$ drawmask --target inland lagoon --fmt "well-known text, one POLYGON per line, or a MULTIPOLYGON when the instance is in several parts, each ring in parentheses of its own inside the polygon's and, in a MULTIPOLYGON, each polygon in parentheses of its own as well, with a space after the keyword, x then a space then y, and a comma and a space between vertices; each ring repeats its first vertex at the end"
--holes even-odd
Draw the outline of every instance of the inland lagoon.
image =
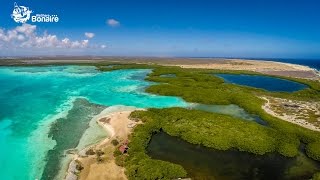
POLYGON ((169 78, 175 78, 177 76, 174 74, 162 74, 164 75, 160 75, 160 77, 169 78))
POLYGON ((191 104, 187 107, 190 109, 200 110, 203 111, 215 113, 228 115, 245 120, 249 121, 253 121, 261 125, 266 126, 268 125, 268 123, 260 118, 259 116, 251 114, 247 112, 242 108, 238 106, 233 104, 227 105, 211 105, 199 104, 193 103, 195 104, 191 104))
POLYGON ((295 179, 304 180, 312 178, 313 174, 320 170, 320 164, 306 157, 306 155, 301 151, 298 156, 293 158, 289 158, 273 153, 265 155, 255 155, 250 153, 233 150, 220 151, 198 145, 194 145, 186 142, 176 137, 173 137, 163 132, 159 132, 153 136, 147 149, 148 155, 152 158, 167 161, 181 165, 187 172, 189 177, 193 179, 226 179, 230 180, 237 179, 255 179, 272 180, 295 179))
POLYGON ((214 74, 217 76, 224 79, 226 83, 230 83, 247 86, 264 89, 268 91, 290 92, 293 92, 301 90, 307 88, 307 86, 303 84, 296 82, 283 79, 272 77, 260 75, 255 75, 235 74, 214 74))

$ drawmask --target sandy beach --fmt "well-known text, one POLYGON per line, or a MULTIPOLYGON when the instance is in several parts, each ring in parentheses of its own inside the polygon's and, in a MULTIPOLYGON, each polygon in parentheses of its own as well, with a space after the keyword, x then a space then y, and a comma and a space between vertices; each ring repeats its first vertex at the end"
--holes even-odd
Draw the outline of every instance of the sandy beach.
POLYGON ((69 168, 65 179, 70 180, 77 180, 75 179, 84 180, 102 180, 106 179, 115 180, 127 180, 126 176, 124 172, 124 168, 116 165, 115 160, 113 153, 116 147, 110 141, 114 139, 118 140, 120 144, 126 141, 128 137, 128 135, 132 133, 133 128, 137 123, 137 122, 130 120, 129 116, 134 109, 131 107, 125 108, 123 107, 120 111, 110 112, 108 108, 94 119, 96 122, 108 132, 109 136, 105 139, 98 143, 85 148, 75 155, 72 161, 69 165, 69 168), (103 152, 103 156, 99 157, 101 161, 98 161, 97 156, 97 152, 103 152))

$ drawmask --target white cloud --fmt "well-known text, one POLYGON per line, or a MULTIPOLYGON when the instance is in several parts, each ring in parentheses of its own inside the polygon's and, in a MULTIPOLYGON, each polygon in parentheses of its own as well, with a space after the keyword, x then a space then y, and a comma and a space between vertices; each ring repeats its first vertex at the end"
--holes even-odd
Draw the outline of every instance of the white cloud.
POLYGON ((17 32, 22 33, 26 35, 30 35, 34 33, 36 29, 36 25, 24 24, 21 26, 17 26, 16 29, 17 32))
POLYGON ((17 38, 19 41, 24 41, 25 40, 25 36, 21 34, 19 34, 17 38))
MULTIPOLYGON (((106 48, 99 45, 90 45, 88 39, 82 40, 77 40, 73 41, 68 38, 59 39, 57 35, 49 34, 45 31, 42 35, 38 35, 36 31, 37 29, 37 25, 23 24, 22 25, 10 30, 5 30, 0 28, 0 47, 5 48, 9 50, 13 48, 16 49, 23 49, 28 48, 35 49, 33 48, 40 49, 72 49, 95 48, 106 48)), ((86 37, 90 38, 94 37, 94 33, 85 33, 86 37)))
POLYGON ((109 26, 114 27, 120 26, 120 22, 114 19, 108 19, 106 22, 109 26))
POLYGON ((108 46, 105 45, 101 45, 101 48, 104 49, 108 46))
POLYGON ((93 33, 86 32, 85 35, 86 37, 90 39, 94 37, 96 35, 93 33))

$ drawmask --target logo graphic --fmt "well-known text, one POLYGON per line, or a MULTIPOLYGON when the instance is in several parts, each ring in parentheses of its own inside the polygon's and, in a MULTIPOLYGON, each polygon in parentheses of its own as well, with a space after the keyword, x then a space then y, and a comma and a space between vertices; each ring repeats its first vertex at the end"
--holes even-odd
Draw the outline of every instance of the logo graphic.
POLYGON ((18 6, 17 3, 14 3, 14 8, 13 12, 11 16, 15 22, 20 23, 25 23, 30 19, 31 15, 31 13, 32 13, 34 12, 30 10, 29 7, 22 6, 18 6))
POLYGON ((20 23, 25 23, 30 20, 33 22, 44 23, 55 23, 59 22, 59 18, 58 15, 44 14, 38 14, 31 16, 31 12, 32 13, 34 12, 28 8, 30 7, 22 6, 20 6, 16 3, 14 3, 14 7, 13 12, 11 15, 12 18, 15 22, 20 23))

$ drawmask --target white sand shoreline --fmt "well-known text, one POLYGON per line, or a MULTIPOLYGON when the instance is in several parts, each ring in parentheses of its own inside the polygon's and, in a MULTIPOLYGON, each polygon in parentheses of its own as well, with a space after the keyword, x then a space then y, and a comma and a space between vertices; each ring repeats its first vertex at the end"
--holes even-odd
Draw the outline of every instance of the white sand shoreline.
MULTIPOLYGON (((80 173, 80 179, 96 179, 91 176, 103 176, 105 173, 94 173, 90 171, 92 164, 92 166, 103 166, 103 164, 96 164, 93 157, 87 157, 86 152, 90 149, 102 149, 111 145, 110 140, 115 137, 126 137, 130 131, 127 127, 129 121, 128 117, 132 111, 136 110, 138 109, 134 107, 124 106, 111 106, 102 111, 99 115, 95 116, 91 121, 98 124, 101 127, 107 132, 108 136, 103 139, 98 143, 87 146, 80 150, 77 154, 73 155, 72 161, 69 163, 68 168, 65 172, 66 174, 64 179, 71 180, 75 180, 79 178, 76 174, 80 173), (85 168, 85 172, 81 173, 76 169, 76 165, 80 163, 85 168), (123 133, 122 134, 123 129, 128 129, 123 133), (85 178, 82 176, 86 176, 85 178)), ((121 175, 125 177, 124 173, 124 169, 115 165, 112 161, 108 163, 107 162, 108 166, 112 166, 118 170, 123 171, 121 175)), ((96 167, 97 172, 98 168, 96 167)))

